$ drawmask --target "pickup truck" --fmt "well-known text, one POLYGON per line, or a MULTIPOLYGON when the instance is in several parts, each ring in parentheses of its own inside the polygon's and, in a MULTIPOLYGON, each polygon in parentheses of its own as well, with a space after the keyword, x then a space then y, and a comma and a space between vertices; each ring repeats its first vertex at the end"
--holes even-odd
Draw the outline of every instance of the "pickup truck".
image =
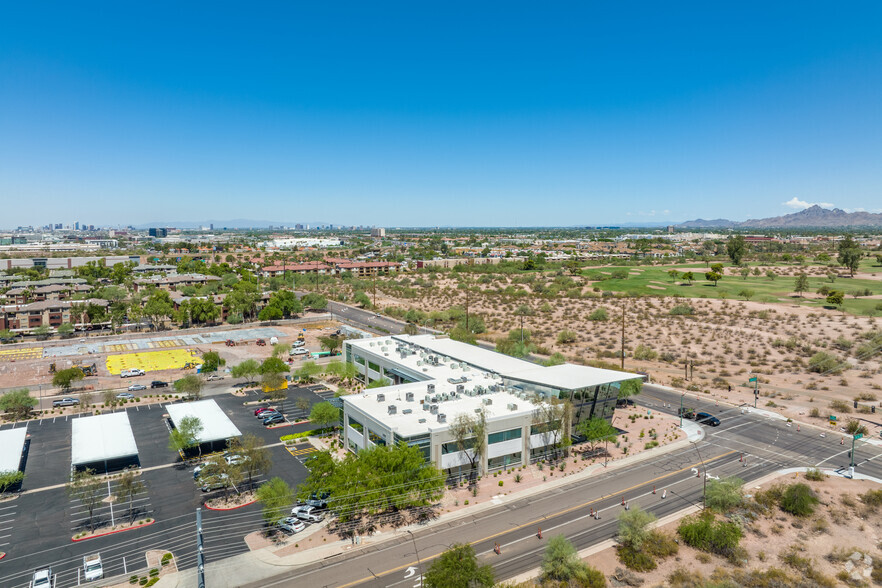
POLYGON ((84 556, 83 561, 85 581, 91 581, 99 579, 103 577, 103 569, 100 554, 96 554, 84 556))
POLYGON ((120 376, 122 378, 141 376, 145 375, 145 373, 142 369, 134 368, 132 369, 126 369, 121 371, 120 376))

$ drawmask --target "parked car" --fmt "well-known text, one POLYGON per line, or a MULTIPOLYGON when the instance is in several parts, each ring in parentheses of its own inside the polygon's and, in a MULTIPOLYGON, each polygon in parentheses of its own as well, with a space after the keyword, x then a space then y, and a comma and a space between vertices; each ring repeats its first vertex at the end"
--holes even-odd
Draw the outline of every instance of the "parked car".
POLYGON ((45 569, 34 571, 31 588, 52 588, 53 584, 51 567, 45 569))
POLYGON ((210 375, 209 375, 206 380, 208 381, 212 381, 223 380, 224 376, 214 373, 210 375))
POLYGON ((259 346, 266 346, 266 341, 263 339, 257 339, 256 341, 256 345, 259 346))
POLYGON ((233 340, 229 339, 225 341, 225 345, 228 346, 236 346, 236 342, 233 340))
POLYGON ((102 561, 99 553, 90 555, 84 556, 83 560, 84 576, 85 580, 89 582, 100 579, 104 576, 102 561))
POLYGON ((679 408, 678 411, 678 416, 689 419, 695 419, 695 414, 694 409, 690 408, 679 408))
POLYGON ((302 347, 305 345, 305 341, 299 340, 292 343, 292 348, 294 349, 302 347))
POLYGON ((274 413, 268 417, 263 419, 263 425, 266 426, 281 423, 286 421, 283 415, 279 413, 274 413))
POLYGON ((634 401, 632 399, 628 398, 624 398, 622 399, 618 399, 616 402, 616 407, 623 407, 632 406, 634 405, 634 401))
MULTIPOLYGON (((116 398, 122 400, 130 400, 135 398, 136 397, 132 394, 128 392, 122 392, 118 394, 117 393, 116 398)), ((130 386, 129 390, 133 389, 130 386)))
POLYGON ((225 456, 225 460, 228 465, 237 465, 245 462, 250 459, 246 456, 235 454, 225 456))
POLYGON ((254 410, 254 415, 257 416, 264 412, 270 411, 274 412, 278 412, 274 408, 270 407, 260 407, 254 410))
POLYGON ((152 381, 150 387, 153 388, 159 388, 168 387, 168 382, 160 381, 152 381))
POLYGON ((146 390, 148 386, 141 384, 133 384, 128 387, 129 392, 130 391, 135 391, 146 390))
POLYGON ((222 474, 206 479, 202 486, 200 488, 202 492, 207 492, 215 490, 222 489, 227 486, 228 480, 229 477, 225 474, 222 474))
POLYGON ((314 523, 321 522, 324 517, 321 513, 317 512, 317 509, 313 506, 299 506, 292 509, 292 515, 299 519, 314 523))
POLYGON ((303 355, 307 355, 309 354, 309 350, 304 347, 300 347, 298 348, 292 349, 291 354, 299 356, 303 355))
POLYGON ((195 467, 193 471, 193 475, 194 479, 198 479, 201 476, 208 476, 215 472, 211 470, 216 470, 218 465, 213 462, 206 462, 195 467))
POLYGON ((288 517, 281 520, 277 525, 279 529, 288 534, 294 534, 303 531, 306 527, 305 523, 295 517, 288 517))
POLYGON ((331 494, 327 491, 319 493, 312 493, 305 503, 307 506, 311 506, 317 509, 326 509, 328 505, 327 500, 331 494))
POLYGON ((53 401, 53 407, 61 407, 79 405, 79 400, 75 398, 70 397, 66 397, 61 399, 53 401))
POLYGON ((721 423, 719 419, 709 414, 709 413, 700 412, 696 414, 695 419, 699 424, 704 424, 712 426, 717 426, 721 423))

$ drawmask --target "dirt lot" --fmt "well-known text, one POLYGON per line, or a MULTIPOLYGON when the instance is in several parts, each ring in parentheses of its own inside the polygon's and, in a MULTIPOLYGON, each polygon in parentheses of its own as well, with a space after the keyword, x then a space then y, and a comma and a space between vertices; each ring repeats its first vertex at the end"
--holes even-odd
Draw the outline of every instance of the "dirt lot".
MULTIPOLYGON (((109 355, 116 355, 127 351, 103 352, 58 358, 41 357, 37 358, 0 360, 0 389, 27 387, 36 395, 56 395, 60 392, 51 386, 50 364, 56 363, 59 370, 78 363, 97 364, 99 376, 86 378, 79 383, 80 390, 91 391, 126 388, 131 384, 143 384, 148 386, 146 393, 157 392, 169 392, 168 387, 152 390, 148 387, 153 379, 171 382, 189 373, 193 373, 193 369, 173 369, 149 372, 145 376, 122 379, 107 372, 106 360, 109 355)), ((181 345, 163 346, 163 349, 186 349, 195 351, 200 354, 209 351, 217 351, 226 362, 226 368, 248 359, 263 360, 271 355, 272 347, 268 341, 266 346, 256 346, 254 339, 231 347, 226 346, 223 342, 193 346, 181 345)), ((306 347, 311 350, 320 351, 318 338, 338 328, 339 324, 327 321, 303 325, 273 324, 273 328, 286 334, 278 342, 288 345, 295 340, 300 329, 306 328, 306 347)), ((193 331, 161 331, 157 333, 145 332, 119 336, 127 340, 134 340, 189 335, 193 331)), ((54 345, 72 345, 71 340, 29 345, 25 349, 35 347, 49 348, 54 345)), ((233 326, 222 326, 215 330, 221 331, 233 330, 233 326)), ((93 338, 86 338, 85 345, 92 342, 93 338)), ((292 361, 295 368, 300 360, 296 359, 292 361)), ((247 329, 258 325, 242 325, 247 329)))

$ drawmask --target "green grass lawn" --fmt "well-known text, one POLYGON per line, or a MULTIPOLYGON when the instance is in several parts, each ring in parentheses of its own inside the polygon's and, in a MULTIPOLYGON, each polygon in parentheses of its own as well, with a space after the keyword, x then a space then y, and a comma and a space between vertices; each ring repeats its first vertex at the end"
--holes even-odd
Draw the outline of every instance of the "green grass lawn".
MULTIPOLYGON (((745 279, 740 276, 727 275, 715 285, 705 279, 705 272, 710 271, 704 264, 677 266, 678 271, 688 267, 693 272, 695 279, 690 286, 678 279, 674 282, 668 274, 672 267, 606 267, 601 270, 586 270, 583 274, 587 279, 600 280, 593 284, 603 291, 607 291, 645 296, 675 296, 687 298, 715 298, 744 299, 738 294, 743 290, 752 290, 754 294, 751 300, 762 302, 785 302, 820 308, 826 306, 825 300, 815 293, 822 286, 845 292, 846 299, 842 309, 853 314, 882 313, 875 307, 882 304, 882 300, 860 298, 856 299, 849 295, 851 291, 869 289, 874 295, 882 294, 882 281, 863 279, 838 278, 832 283, 824 277, 808 277, 809 288, 802 298, 791 296, 796 278, 789 276, 780 276, 773 280, 765 276, 749 276, 745 279), (617 270, 639 270, 641 275, 630 275, 625 279, 610 279, 609 275, 601 272, 613 272, 617 270), (665 290, 651 288, 650 285, 661 287, 665 290)), ((875 267, 871 264, 861 270, 872 273, 875 267)), ((875 266, 881 274, 882 268, 875 266)))

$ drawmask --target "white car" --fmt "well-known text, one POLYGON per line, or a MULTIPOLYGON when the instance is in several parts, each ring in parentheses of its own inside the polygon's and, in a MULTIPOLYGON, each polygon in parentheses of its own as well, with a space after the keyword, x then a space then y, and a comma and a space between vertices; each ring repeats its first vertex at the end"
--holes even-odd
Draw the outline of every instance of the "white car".
POLYGON ((309 354, 309 350, 303 347, 302 347, 291 350, 291 354, 299 356, 303 355, 307 355, 309 354))
POLYGON ((137 391, 146 390, 147 386, 143 384, 133 384, 128 387, 128 391, 137 391))
POLYGON ((236 454, 230 455, 224 458, 228 465, 237 465, 246 462, 249 458, 246 456, 236 454))
POLYGON ((298 348, 306 346, 304 341, 299 341, 299 340, 292 343, 292 348, 298 348))
POLYGON ((294 534, 303 531, 306 527, 304 522, 294 517, 288 517, 281 520, 278 524, 279 529, 289 534, 294 534))
POLYGON ((320 514, 314 506, 298 506, 292 509, 292 514, 297 518, 313 523, 317 523, 322 521, 324 517, 321 513, 320 514))
POLYGON ((51 588, 53 585, 51 568, 44 569, 35 571, 33 577, 31 585, 32 588, 51 588))

